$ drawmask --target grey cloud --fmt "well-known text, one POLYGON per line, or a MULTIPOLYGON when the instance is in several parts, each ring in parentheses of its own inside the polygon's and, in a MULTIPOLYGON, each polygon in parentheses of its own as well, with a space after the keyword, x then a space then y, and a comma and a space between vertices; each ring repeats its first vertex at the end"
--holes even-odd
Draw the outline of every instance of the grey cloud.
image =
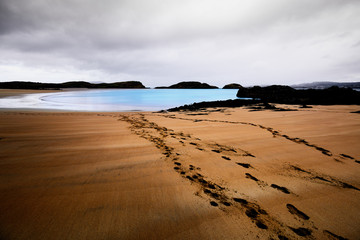
MULTIPOLYGON (((353 74, 358 71, 350 66, 346 73, 346 63, 359 59, 353 53, 354 46, 359 43, 360 35, 358 28, 360 21, 358 14, 360 7, 360 1, 340 0, 322 0, 314 1, 306 0, 288 1, 284 0, 264 1, 260 0, 248 1, 228 0, 224 1, 206 0, 195 1, 185 0, 181 1, 111 0, 98 1, 78 0, 57 0, 53 1, 41 0, 2 0, 0 4, 0 54, 10 61, 19 61, 29 67, 50 66, 61 69, 70 64, 79 71, 95 70, 101 72, 111 80, 120 76, 146 81, 153 86, 186 79, 195 80, 212 81, 220 86, 230 81, 245 82, 249 85, 256 84, 284 83, 329 80, 333 78, 331 68, 338 65, 345 65, 337 74, 336 78, 349 73, 353 74)), ((6 75, 0 81, 5 81, 6 75)))

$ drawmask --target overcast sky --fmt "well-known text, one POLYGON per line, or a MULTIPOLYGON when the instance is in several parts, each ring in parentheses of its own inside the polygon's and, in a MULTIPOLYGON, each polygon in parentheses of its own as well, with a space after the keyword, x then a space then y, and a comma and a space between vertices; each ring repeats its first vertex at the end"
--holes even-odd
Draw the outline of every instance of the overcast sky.
POLYGON ((360 0, 354 0, 105 0, 0 0, 0 81, 24 80, 46 82, 63 82, 76 80, 110 82, 132 80, 142 81, 144 85, 150 87, 173 84, 182 81, 195 80, 212 84, 221 87, 228 83, 235 82, 244 85, 292 84, 319 81, 360 81, 360 0))

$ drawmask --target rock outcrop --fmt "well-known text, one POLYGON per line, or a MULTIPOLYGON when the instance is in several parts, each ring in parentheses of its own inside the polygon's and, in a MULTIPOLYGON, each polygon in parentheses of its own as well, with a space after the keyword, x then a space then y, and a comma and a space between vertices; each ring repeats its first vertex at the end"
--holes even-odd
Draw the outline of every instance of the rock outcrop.
POLYGON ((360 92, 347 88, 331 87, 323 90, 317 89, 297 90, 288 86, 272 85, 274 86, 262 87, 257 86, 250 88, 243 88, 238 90, 237 97, 244 98, 250 98, 259 99, 264 102, 278 103, 287 104, 316 104, 323 105, 346 104, 360 104, 360 92))

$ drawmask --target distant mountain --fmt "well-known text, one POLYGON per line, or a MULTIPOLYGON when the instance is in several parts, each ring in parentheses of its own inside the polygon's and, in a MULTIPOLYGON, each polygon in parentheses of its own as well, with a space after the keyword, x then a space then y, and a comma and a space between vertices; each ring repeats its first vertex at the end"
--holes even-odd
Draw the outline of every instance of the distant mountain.
POLYGON ((330 87, 335 86, 342 88, 349 88, 356 89, 360 89, 360 82, 315 82, 311 83, 307 83, 294 85, 290 86, 296 89, 325 89, 330 87))
POLYGON ((174 89, 216 89, 219 87, 213 86, 212 86, 206 83, 202 83, 195 81, 186 81, 184 82, 180 82, 176 84, 172 85, 168 87, 163 86, 157 87, 155 88, 158 89, 169 89, 167 88, 174 89))
POLYGON ((232 84, 228 84, 223 87, 223 89, 238 89, 243 88, 243 86, 239 84, 235 83, 230 83, 232 84))
POLYGON ((15 81, 11 82, 0 82, 0 88, 5 89, 38 89, 36 90, 45 89, 51 89, 74 88, 145 88, 145 87, 141 82, 137 81, 130 81, 110 83, 91 83, 83 81, 75 81, 60 83, 50 83, 28 82, 18 81, 15 81))

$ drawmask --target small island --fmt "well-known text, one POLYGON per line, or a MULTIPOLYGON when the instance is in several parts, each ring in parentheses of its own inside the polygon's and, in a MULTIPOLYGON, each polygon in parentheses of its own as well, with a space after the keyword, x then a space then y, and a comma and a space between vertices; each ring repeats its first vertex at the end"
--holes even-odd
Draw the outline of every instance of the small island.
POLYGON ((243 86, 237 83, 230 83, 232 84, 228 84, 223 87, 223 89, 238 89, 243 88, 243 86))
POLYGON ((214 86, 212 86, 206 83, 202 83, 197 81, 184 81, 176 84, 172 85, 168 87, 165 86, 155 87, 155 89, 218 89, 218 87, 214 86))

